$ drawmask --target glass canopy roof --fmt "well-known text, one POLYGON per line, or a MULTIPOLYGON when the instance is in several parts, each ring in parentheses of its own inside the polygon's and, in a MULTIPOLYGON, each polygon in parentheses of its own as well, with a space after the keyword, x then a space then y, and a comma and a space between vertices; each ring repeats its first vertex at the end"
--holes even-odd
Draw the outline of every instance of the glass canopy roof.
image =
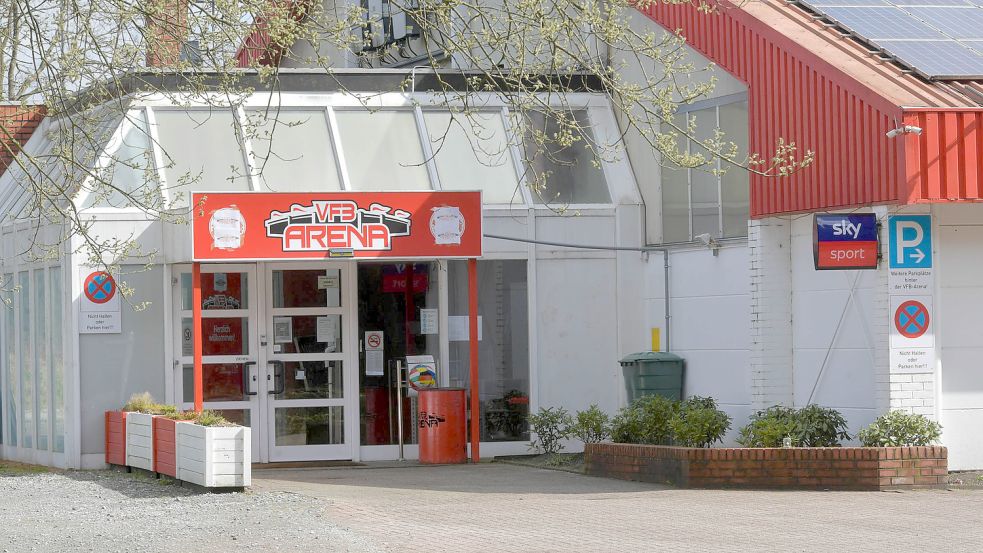
POLYGON ((465 113, 454 108, 305 105, 291 105, 230 108, 155 106, 150 105, 101 113, 83 148, 71 144, 77 161, 69 162, 65 153, 66 131, 79 132, 57 120, 45 120, 25 149, 31 160, 49 160, 51 167, 12 167, 0 180, 0 209, 23 217, 36 216, 31 199, 37 195, 31 183, 40 180, 62 189, 77 182, 69 195, 80 209, 115 209, 151 205, 186 209, 191 191, 306 191, 481 190, 486 206, 573 205, 608 205, 612 197, 592 150, 593 132, 588 108, 574 109, 571 116, 591 135, 561 150, 551 146, 537 152, 528 139, 530 126, 548 135, 557 132, 557 123, 539 113, 527 118, 512 117, 504 107, 491 106, 465 113), (528 185, 547 176, 545 185, 528 185))

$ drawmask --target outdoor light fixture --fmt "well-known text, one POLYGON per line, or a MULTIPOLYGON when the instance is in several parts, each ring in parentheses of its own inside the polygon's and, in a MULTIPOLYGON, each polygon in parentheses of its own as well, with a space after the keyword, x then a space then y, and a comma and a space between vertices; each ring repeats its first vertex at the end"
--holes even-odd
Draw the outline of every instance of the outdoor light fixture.
POLYGON ((330 248, 328 254, 329 252, 329 258, 350 258, 354 257, 354 252, 352 248, 330 248))
POLYGON ((713 256, 717 256, 719 252, 720 245, 718 241, 708 233, 703 233, 693 237, 697 240, 712 251, 713 256))
POLYGON ((904 126, 893 129, 886 132, 886 137, 893 138, 899 135, 904 134, 912 134, 919 135, 923 132, 923 128, 911 125, 904 125, 904 126))

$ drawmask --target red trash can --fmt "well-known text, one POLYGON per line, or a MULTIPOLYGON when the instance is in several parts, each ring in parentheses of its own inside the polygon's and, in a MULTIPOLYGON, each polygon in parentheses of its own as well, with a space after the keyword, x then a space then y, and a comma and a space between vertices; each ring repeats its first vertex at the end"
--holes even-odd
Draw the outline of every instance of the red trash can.
POLYGON ((466 431, 465 390, 460 388, 419 389, 418 412, 419 461, 424 464, 450 464, 467 462, 467 438, 466 431))

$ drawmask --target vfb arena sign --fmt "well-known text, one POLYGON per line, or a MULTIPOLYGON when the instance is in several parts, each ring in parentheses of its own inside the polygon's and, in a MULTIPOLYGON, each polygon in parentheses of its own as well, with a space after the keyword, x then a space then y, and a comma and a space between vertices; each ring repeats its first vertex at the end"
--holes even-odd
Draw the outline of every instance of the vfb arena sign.
POLYGON ((876 269, 878 261, 878 227, 876 215, 871 212, 861 214, 816 214, 814 236, 814 260, 816 270, 876 269))
POLYGON ((374 258, 457 258, 480 257, 482 241, 481 192, 339 192, 331 193, 193 193, 193 260, 198 261, 237 261, 334 258, 339 257, 374 258))

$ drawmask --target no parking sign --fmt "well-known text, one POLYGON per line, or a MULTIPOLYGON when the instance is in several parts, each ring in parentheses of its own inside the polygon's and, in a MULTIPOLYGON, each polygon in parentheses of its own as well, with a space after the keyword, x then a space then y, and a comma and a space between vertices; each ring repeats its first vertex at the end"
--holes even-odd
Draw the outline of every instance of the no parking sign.
POLYGON ((120 297, 117 284, 112 275, 104 271, 94 271, 88 268, 81 268, 80 277, 82 284, 80 298, 80 321, 79 333, 86 334, 121 333, 121 322, 120 297))

